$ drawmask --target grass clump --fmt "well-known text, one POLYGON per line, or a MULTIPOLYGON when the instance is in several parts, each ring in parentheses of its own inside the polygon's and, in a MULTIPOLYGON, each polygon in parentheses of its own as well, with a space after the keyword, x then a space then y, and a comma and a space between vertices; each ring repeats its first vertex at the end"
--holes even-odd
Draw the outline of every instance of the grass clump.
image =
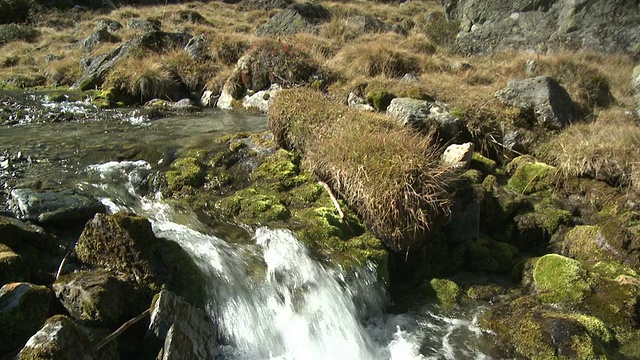
POLYGON ((395 120, 384 115, 363 113, 328 100, 319 92, 298 89, 294 91, 283 91, 274 98, 270 109, 269 125, 278 142, 285 147, 299 151, 316 175, 330 184, 360 216, 377 237, 382 238, 393 250, 406 249, 437 222, 437 218, 448 211, 447 183, 449 179, 449 171, 438 162, 438 147, 433 144, 430 137, 420 136, 398 124, 395 120))
POLYGON ((4 45, 11 42, 22 41, 31 43, 36 41, 40 33, 34 28, 28 25, 18 24, 6 24, 4 25, 0 25, 0 46, 4 45))

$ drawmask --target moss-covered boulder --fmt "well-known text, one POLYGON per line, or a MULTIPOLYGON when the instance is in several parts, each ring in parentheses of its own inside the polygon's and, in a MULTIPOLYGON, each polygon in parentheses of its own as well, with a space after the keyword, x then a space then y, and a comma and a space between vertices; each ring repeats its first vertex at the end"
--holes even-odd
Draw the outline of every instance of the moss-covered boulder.
POLYGON ((611 255, 601 249, 598 243, 604 241, 601 238, 599 227, 591 225, 581 225, 573 228, 565 234, 562 244, 562 250, 563 254, 574 259, 582 261, 594 261, 611 259, 611 255))
POLYGON ((598 223, 600 231, 595 241, 597 245, 604 253, 620 262, 627 264, 637 270, 640 270, 640 211, 623 211, 622 213, 611 216, 602 216, 602 218, 598 223))
POLYGON ((233 217, 247 224, 263 224, 270 221, 285 220, 290 216, 290 212, 277 195, 273 193, 260 191, 254 188, 248 188, 238 191, 230 196, 223 198, 218 202, 217 206, 224 215, 233 217))
POLYGON ((97 351, 93 350, 93 345, 89 338, 73 320, 63 315, 56 315, 46 320, 44 326, 33 335, 19 353, 17 359, 20 360, 45 360, 49 359, 72 360, 80 359, 93 360, 115 360, 119 358, 114 341, 97 351))
POLYGON ((525 194, 529 194, 551 189, 555 184, 555 180, 556 168, 547 164, 537 161, 530 156, 522 156, 512 160, 507 166, 507 170, 511 176, 508 181, 507 187, 518 193, 525 194))
POLYGON ((561 225, 565 225, 569 224, 572 214, 567 210, 560 208, 560 204, 556 204, 551 198, 528 198, 529 206, 521 207, 514 219, 515 224, 517 229, 517 233, 512 242, 520 249, 532 251, 538 251, 543 250, 553 235, 560 229, 561 225))
POLYGON ((46 320, 51 299, 51 291, 44 286, 40 286, 29 283, 12 283, 4 285, 0 289, 0 340, 0 354, 19 349, 27 340, 32 335, 39 329, 46 320))
POLYGON ((481 171, 485 176, 495 174, 497 166, 495 161, 484 156, 477 152, 474 152, 472 156, 471 163, 471 168, 481 171))
POLYGON ((201 163, 196 157, 183 157, 175 160, 171 165, 171 170, 167 171, 166 176, 167 182, 169 189, 175 192, 185 191, 191 188, 197 187, 203 184, 205 174, 201 163))
POLYGON ((466 260, 465 264, 468 269, 484 271, 496 273, 509 271, 512 268, 514 260, 518 253, 518 249, 514 246, 510 244, 496 241, 485 235, 481 234, 479 238, 465 243, 459 251, 464 251, 466 260))
POLYGON ((0 243, 4 244, 16 250, 22 247, 31 246, 46 250, 50 250, 54 248, 55 244, 42 228, 34 225, 27 224, 17 219, 0 215, 0 243))
POLYGON ((532 273, 532 284, 536 295, 542 302, 547 303, 577 304, 584 300, 587 295, 591 292, 592 286, 586 270, 580 262, 557 254, 548 254, 536 260, 533 266, 532 273))
POLYGON ((149 305, 145 300, 145 294, 135 284, 120 280, 109 272, 100 270, 84 271, 62 276, 52 286, 56 296, 72 317, 90 324, 109 327, 117 326, 140 313, 149 305))
POLYGON ((0 286, 12 282, 16 282, 27 281, 29 278, 29 269, 26 265, 21 256, 15 253, 15 252, 5 245, 0 243, 0 286))
POLYGON ((460 287, 453 281, 448 279, 443 279, 435 278, 430 280, 429 284, 436 296, 441 305, 448 307, 455 306, 459 301, 463 293, 460 287))
POLYGON ((157 238, 152 231, 151 223, 146 218, 127 213, 117 213, 113 215, 98 214, 86 225, 75 248, 75 252, 80 260, 91 265, 98 266, 124 274, 128 279, 138 282, 154 292, 165 286, 191 301, 200 302, 204 293, 204 285, 201 272, 190 256, 175 242, 161 238, 157 238))

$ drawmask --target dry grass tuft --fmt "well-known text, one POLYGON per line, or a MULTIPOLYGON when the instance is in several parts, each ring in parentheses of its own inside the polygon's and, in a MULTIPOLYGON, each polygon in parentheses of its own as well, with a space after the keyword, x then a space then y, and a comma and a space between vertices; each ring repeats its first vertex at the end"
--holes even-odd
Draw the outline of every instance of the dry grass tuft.
POLYGON ((419 240, 448 210, 448 199, 447 184, 451 177, 449 171, 439 163, 439 149, 428 136, 421 136, 397 123, 394 119, 381 114, 365 113, 337 104, 315 91, 298 89, 279 93, 274 99, 270 109, 269 125, 280 144, 301 152, 312 170, 318 177, 328 182, 359 214, 376 235, 386 241, 388 246, 395 250, 405 251, 410 247, 418 244, 419 240))
POLYGON ((140 99, 141 104, 154 98, 167 98, 170 100, 180 100, 172 98, 178 81, 173 73, 164 67, 157 57, 148 57, 144 59, 130 58, 129 61, 118 63, 114 69, 108 74, 102 88, 108 88, 113 87, 118 89, 124 93, 140 99))
POLYGON ((49 64, 45 72, 50 82, 54 86, 70 86, 74 84, 76 80, 80 77, 82 72, 78 60, 70 57, 49 64))

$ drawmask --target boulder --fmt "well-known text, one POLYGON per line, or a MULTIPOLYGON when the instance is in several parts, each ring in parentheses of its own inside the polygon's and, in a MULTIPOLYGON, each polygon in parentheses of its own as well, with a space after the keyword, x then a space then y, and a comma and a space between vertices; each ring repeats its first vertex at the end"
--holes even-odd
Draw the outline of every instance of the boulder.
POLYGON ((354 92, 350 92, 348 96, 347 102, 348 106, 361 110, 368 111, 372 111, 376 110, 367 102, 367 100, 357 95, 354 92))
POLYGON ((204 91, 200 99, 199 105, 202 107, 215 107, 217 103, 219 96, 220 95, 216 96, 213 91, 207 90, 205 91, 204 91))
POLYGON ((105 206, 95 199, 69 191, 42 191, 31 189, 15 189, 10 192, 11 197, 10 201, 12 205, 12 209, 16 215, 24 219, 43 223, 60 222, 85 221, 91 218, 95 213, 107 211, 105 206))
POLYGON ((97 22, 95 30, 98 31, 105 29, 109 31, 110 32, 114 32, 119 30, 123 28, 122 24, 117 21, 110 19, 101 19, 97 22))
POLYGON ((264 114, 268 113, 269 103, 270 98, 283 88, 277 84, 272 84, 269 89, 256 92, 252 95, 248 95, 243 98, 242 103, 243 107, 248 110, 257 110, 264 114))
POLYGON ((14 249, 17 249, 26 246, 32 246, 44 250, 50 250, 55 247, 54 243, 41 227, 35 225, 27 224, 17 219, 0 215, 0 242, 14 249))
POLYGON ((444 279, 432 278, 429 283, 432 290, 435 294, 438 300, 442 306, 447 307, 451 307, 457 304, 462 296, 462 292, 460 288, 454 281, 448 279, 444 279))
POLYGON ((567 91, 552 78, 544 76, 521 80, 510 80, 506 87, 496 93, 496 96, 504 103, 510 106, 518 107, 524 111, 531 111, 537 120, 538 124, 550 129, 560 129, 577 120, 578 118, 571 98, 567 91))
POLYGON ((307 2, 301 3, 294 3, 272 17, 264 24, 257 29, 256 36, 276 36, 289 35, 301 32, 308 32, 313 33, 318 31, 318 25, 331 19, 332 15, 326 8, 319 4, 307 2))
POLYGON ((465 170, 469 169, 474 151, 474 144, 470 142, 463 144, 453 144, 448 146, 445 150, 441 158, 443 163, 455 169, 465 170))
POLYGON ((532 276, 532 280, 533 289, 538 299, 545 303, 579 304, 591 291, 591 287, 590 280, 584 267, 580 262, 557 254, 548 254, 536 260, 533 266, 532 276))
POLYGON ((135 19, 129 19, 126 24, 127 28, 131 30, 145 32, 158 31, 161 29, 161 25, 159 21, 151 21, 135 19))
POLYGON ((52 285, 55 295, 73 318, 84 321, 89 324, 107 327, 116 327, 145 310, 149 299, 134 285, 120 279, 105 270, 94 270, 92 271, 84 271, 62 276, 52 285))
POLYGON ((443 5, 448 19, 460 23, 459 32, 455 38, 456 44, 463 53, 478 54, 508 49, 541 51, 574 50, 585 49, 599 51, 606 54, 619 53, 637 56, 640 50, 637 45, 640 41, 640 3, 634 0, 612 0, 608 1, 590 0, 520 0, 516 1, 504 0, 491 1, 473 0, 444 0, 443 5))
POLYGON ((45 287, 23 282, 6 284, 0 288, 0 340, 0 354, 19 349, 29 337, 37 331, 46 320, 49 308, 49 304, 51 299, 51 291, 45 287))
POLYGON ((8 283, 25 281, 29 280, 29 269, 24 262, 21 256, 16 253, 10 248, 0 242, 0 287, 8 283))
POLYGON ((145 103, 144 106, 145 108, 150 109, 164 111, 189 112, 197 111, 199 108, 191 99, 185 98, 175 102, 161 99, 153 99, 145 103))
POLYGON ((145 341, 145 346, 156 354, 162 349, 162 359, 214 359, 217 335, 216 325, 205 311, 190 305, 172 292, 163 290, 153 299, 149 329, 145 341))
POLYGON ((56 315, 46 320, 45 325, 31 337, 19 353, 17 359, 20 360, 46 360, 50 359, 69 360, 75 360, 79 359, 88 360, 115 360, 119 358, 114 341, 97 351, 93 351, 93 346, 88 336, 68 317, 61 315, 56 315))
POLYGON ((198 35, 191 38, 187 43, 184 48, 187 53, 191 59, 198 61, 203 61, 209 54, 209 44, 203 36, 198 35))
POLYGON ((221 93, 216 102, 216 107, 217 107, 221 109, 228 110, 232 109, 233 96, 230 92, 224 89, 223 89, 222 93, 221 93))
POLYGON ((87 52, 91 51, 94 47, 100 43, 116 43, 122 40, 108 31, 106 27, 96 31, 83 41, 82 46, 84 51, 87 52))
POLYGON ((175 242, 154 236, 150 222, 145 218, 127 213, 118 213, 111 215, 98 213, 86 225, 75 248, 78 258, 85 263, 101 267, 124 274, 129 280, 133 280, 155 292, 163 286, 176 292, 190 301, 199 302, 203 300, 204 286, 200 271, 187 253, 175 242))
POLYGON ((444 139, 452 139, 461 129, 462 125, 460 120, 451 115, 449 111, 445 105, 437 101, 420 100, 409 98, 394 98, 390 103, 387 109, 387 113, 397 118, 404 125, 409 125, 419 127, 425 127, 429 129, 436 129, 444 139))

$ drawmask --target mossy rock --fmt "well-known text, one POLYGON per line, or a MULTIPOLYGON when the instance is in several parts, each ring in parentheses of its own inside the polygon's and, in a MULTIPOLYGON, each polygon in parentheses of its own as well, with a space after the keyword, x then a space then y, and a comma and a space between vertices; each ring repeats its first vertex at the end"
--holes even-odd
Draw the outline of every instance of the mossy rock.
POLYGON ((586 225, 581 225, 575 227, 565 234, 562 246, 562 251, 565 255, 580 261, 587 261, 606 260, 612 258, 602 251, 597 244, 600 231, 598 226, 586 225))
POLYGON ((571 217, 571 212, 558 208, 550 199, 546 198, 542 200, 533 200, 538 202, 530 209, 522 208, 514 218, 518 234, 513 243, 520 249, 529 250, 538 250, 543 249, 554 234, 559 230, 561 226, 569 224, 571 217))
POLYGON ((631 266, 636 270, 640 270, 640 213, 629 211, 621 214, 605 217, 599 222, 600 235, 597 240, 605 250, 608 256, 631 266))
POLYGON ((309 179, 308 175, 300 174, 300 157, 292 152, 280 148, 276 153, 265 158, 260 165, 250 174, 253 179, 261 184, 269 184, 272 189, 276 191, 286 190, 303 183, 309 179))
POLYGON ((463 293, 460 287, 454 282, 447 279, 443 279, 435 278, 431 279, 429 283, 435 294, 440 304, 446 307, 451 307, 457 305, 463 293))
POLYGON ((53 250, 56 246, 50 237, 45 233, 44 229, 37 226, 25 223, 17 219, 0 215, 0 243, 4 244, 15 250, 18 250, 24 247, 31 246, 44 250, 53 250))
POLYGON ((99 266, 124 274, 128 279, 139 283, 152 292, 156 292, 163 286, 175 292, 189 301, 199 303, 204 300, 204 282, 201 272, 188 253, 175 242, 154 236, 149 219, 127 213, 117 213, 113 215, 98 214, 86 225, 75 248, 75 252, 80 260, 88 264, 99 266))
POLYGON ((510 244, 495 241, 482 233, 478 239, 470 241, 465 244, 467 255, 467 267, 472 270, 478 270, 496 273, 509 271, 512 268, 515 257, 518 253, 518 249, 514 246, 510 244))
POLYGON ((384 91, 372 91, 366 94, 366 98, 368 103, 376 110, 381 112, 386 111, 387 107, 389 106, 391 102, 396 96, 390 92, 384 91))
POLYGON ((532 272, 533 285, 536 295, 543 303, 580 304, 591 291, 592 287, 586 270, 580 262, 557 254, 548 254, 536 260, 532 272))
POLYGON ((201 162, 196 157, 183 157, 175 160, 171 165, 171 170, 166 173, 167 182, 169 189, 175 192, 179 192, 191 188, 199 187, 203 184, 205 177, 205 173, 201 162))
POLYGON ((260 191, 254 188, 247 188, 237 191, 232 195, 222 198, 217 202, 217 206, 224 215, 235 218, 246 224, 254 225, 274 221, 287 219, 290 215, 288 208, 283 204, 280 198, 276 193, 270 192, 260 191))
POLYGON ((487 176, 490 175, 495 174, 497 165, 495 161, 483 156, 479 152, 474 152, 472 156, 471 163, 471 168, 481 171, 483 175, 487 176))
POLYGON ((507 183, 507 187, 516 192, 522 194, 530 194, 546 190, 552 189, 555 184, 556 178, 555 179, 556 168, 544 163, 536 161, 529 156, 521 156, 511 161, 507 166, 507 170, 512 174, 507 183))
POLYGON ((502 286, 495 284, 490 284, 488 285, 473 285, 466 290, 466 295, 471 299, 482 301, 490 302, 494 302, 497 297, 505 292, 505 290, 502 286))
POLYGON ((26 342, 28 338, 38 330, 45 321, 49 310, 49 304, 52 297, 51 292, 46 286, 40 286, 29 283, 11 283, 3 286, 0 290, 0 340, 0 353, 3 354, 9 351, 16 350, 26 342))
POLYGON ((20 282, 29 280, 29 269, 23 260, 21 256, 14 252, 12 249, 5 245, 0 243, 0 286, 12 282, 20 282))
POLYGON ((503 228, 505 223, 513 217, 517 210, 525 204, 525 200, 523 196, 507 190, 503 187, 498 185, 496 178, 492 175, 488 175, 483 182, 482 186, 484 193, 481 199, 481 218, 480 229, 485 232, 489 233, 493 233, 503 228))

